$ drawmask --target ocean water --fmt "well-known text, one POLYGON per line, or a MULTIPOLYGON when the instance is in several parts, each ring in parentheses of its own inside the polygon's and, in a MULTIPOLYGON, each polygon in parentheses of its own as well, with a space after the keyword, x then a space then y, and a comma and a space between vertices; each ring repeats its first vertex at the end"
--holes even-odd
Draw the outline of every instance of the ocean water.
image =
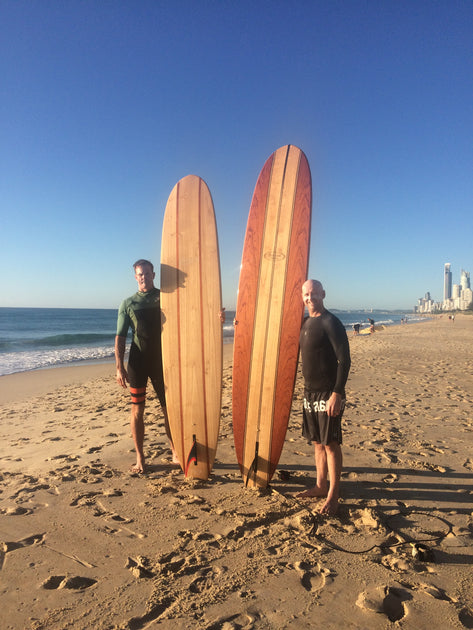
MULTIPOLYGON (((112 360, 114 355, 114 343, 117 313, 117 309, 58 309, 36 308, 0 308, 0 376, 25 371, 91 362, 112 360)), ((350 331, 354 323, 361 323, 362 327, 368 326, 367 317, 373 318, 377 324, 391 325, 399 323, 401 319, 407 317, 409 323, 421 319, 401 312, 378 311, 374 312, 333 311, 350 331)), ((231 342, 233 338, 233 321, 235 313, 229 309, 226 313, 226 322, 223 327, 224 342, 231 342)))
MULTIPOLYGON (((114 342, 116 330, 117 309, 59 309, 37 308, 0 308, 0 376, 25 371, 83 363, 112 360, 114 356, 114 342)), ((233 324, 234 312, 227 311, 227 320, 223 330, 224 338, 227 342, 233 338, 233 324)), ((130 331, 128 340, 132 340, 130 331)))

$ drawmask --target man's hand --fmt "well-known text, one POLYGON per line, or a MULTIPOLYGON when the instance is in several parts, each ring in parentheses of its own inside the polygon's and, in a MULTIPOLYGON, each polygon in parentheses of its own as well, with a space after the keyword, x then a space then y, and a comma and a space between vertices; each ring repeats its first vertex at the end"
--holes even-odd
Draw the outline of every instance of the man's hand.
POLYGON ((117 370, 116 373, 116 379, 118 384, 123 388, 127 388, 128 377, 127 372, 124 366, 124 360, 126 341, 126 337, 119 336, 117 335, 115 339, 115 353, 117 370))
POLYGON ((117 382, 121 387, 126 388, 127 388, 128 377, 126 369, 123 367, 119 367, 118 369, 117 367, 116 378, 117 382))
POLYGON ((342 396, 334 391, 327 402, 326 411, 329 417, 335 417, 339 415, 341 411, 342 401, 342 396))

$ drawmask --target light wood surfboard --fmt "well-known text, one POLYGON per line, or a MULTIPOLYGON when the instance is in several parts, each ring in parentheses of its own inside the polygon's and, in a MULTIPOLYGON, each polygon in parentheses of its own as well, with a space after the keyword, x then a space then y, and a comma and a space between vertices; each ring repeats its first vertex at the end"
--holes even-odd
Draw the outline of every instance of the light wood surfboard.
POLYGON ((217 231, 212 199, 206 183, 197 176, 189 175, 178 182, 170 194, 166 207, 162 231, 161 264, 162 351, 167 410, 174 448, 186 477, 207 480, 213 467, 217 445, 221 410, 222 366, 222 325, 219 318, 221 307, 221 280, 217 231))
POLYGON ((306 279, 308 263, 312 198, 310 169, 305 155, 296 146, 288 145, 276 150, 266 162, 257 181, 250 209, 243 251, 235 321, 233 368, 233 428, 236 453, 245 485, 260 488, 267 487, 275 471, 284 443, 291 406, 298 360, 299 338, 304 309, 301 295, 302 285, 306 279))

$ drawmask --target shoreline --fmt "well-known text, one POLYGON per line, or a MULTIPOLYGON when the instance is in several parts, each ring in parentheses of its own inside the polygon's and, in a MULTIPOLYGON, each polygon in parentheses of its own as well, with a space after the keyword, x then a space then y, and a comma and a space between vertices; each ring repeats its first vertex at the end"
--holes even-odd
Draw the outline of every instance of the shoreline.
MULTIPOLYGON (((91 379, 109 376, 114 379, 114 372, 115 358, 105 360, 101 359, 85 361, 79 361, 74 364, 53 366, 18 372, 12 374, 0 375, 0 405, 29 398, 47 392, 52 389, 69 384, 77 384, 85 382, 91 379)), ((456 325, 448 320, 448 314, 424 314, 419 321, 386 325, 384 329, 374 334, 383 335, 419 324, 425 325, 443 321, 456 325)), ((223 364, 232 360, 233 340, 223 342, 223 364)), ((473 321, 473 315, 460 313, 455 316, 455 323, 473 321)), ((347 335, 350 343, 355 336, 351 330, 347 329, 347 335)), ((371 335, 361 335, 366 340, 371 335)))
MULTIPOLYGON (((6 352, 5 355, 0 354, 0 362, 2 366, 0 373, 0 379, 5 376, 10 376, 14 374, 30 373, 42 370, 56 369, 88 365, 95 365, 99 363, 108 363, 114 361, 113 347, 104 348, 100 346, 86 349, 85 355, 91 354, 91 356, 85 356, 81 353, 84 346, 80 345, 68 347, 59 350, 59 355, 65 353, 63 359, 50 355, 55 349, 46 347, 41 351, 32 349, 15 352, 6 352), (4 361, 2 364, 2 356, 4 361)), ((400 320, 383 319, 390 314, 374 314, 381 318, 375 322, 385 327, 400 325, 400 320)), ((415 319, 407 319, 406 323, 412 324, 425 322, 425 316, 409 315, 415 319)), ((233 335, 227 336, 224 331, 223 346, 233 345, 233 335)), ((352 323, 348 324, 342 319, 348 335, 352 332, 352 323)), ((359 322, 362 329, 369 329, 369 324, 362 318, 359 322)), ((336 310, 332 312, 337 316, 348 312, 336 310)))
MULTIPOLYGON (((106 377, 115 378, 115 358, 106 361, 101 360, 80 362, 74 365, 65 365, 50 367, 4 375, 0 376, 0 405, 22 400, 46 393, 56 388, 71 384, 81 384, 92 379, 106 377)), ((232 358, 233 343, 223 343, 223 357, 224 363, 232 358)))

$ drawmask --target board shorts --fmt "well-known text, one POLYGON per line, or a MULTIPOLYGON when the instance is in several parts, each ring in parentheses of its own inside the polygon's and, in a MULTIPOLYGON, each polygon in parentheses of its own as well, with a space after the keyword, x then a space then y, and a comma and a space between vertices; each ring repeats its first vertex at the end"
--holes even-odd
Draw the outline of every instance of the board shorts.
POLYGON ((315 442, 326 445, 333 441, 342 445, 342 436, 341 421, 346 401, 342 399, 342 405, 340 414, 335 417, 329 417, 325 410, 327 402, 333 392, 320 392, 316 393, 305 391, 303 405, 303 419, 302 434, 310 443, 315 442))
POLYGON ((135 344, 131 344, 127 372, 130 389, 132 404, 140 404, 145 402, 146 396, 147 382, 149 377, 162 408, 166 408, 165 393, 165 389, 161 356, 158 355, 141 352, 135 344))

